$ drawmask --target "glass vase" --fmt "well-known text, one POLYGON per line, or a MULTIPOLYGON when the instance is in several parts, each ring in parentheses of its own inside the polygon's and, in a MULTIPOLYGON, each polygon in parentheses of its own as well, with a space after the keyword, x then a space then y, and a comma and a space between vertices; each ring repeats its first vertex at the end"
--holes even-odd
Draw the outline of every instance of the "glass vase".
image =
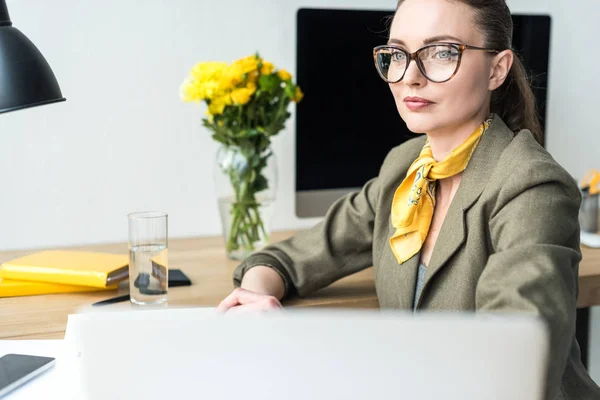
POLYGON ((231 259, 242 260, 269 243, 271 218, 273 213, 277 180, 276 160, 270 146, 261 152, 251 148, 241 148, 237 146, 221 145, 217 153, 216 164, 214 171, 215 184, 221 221, 227 256, 231 259))

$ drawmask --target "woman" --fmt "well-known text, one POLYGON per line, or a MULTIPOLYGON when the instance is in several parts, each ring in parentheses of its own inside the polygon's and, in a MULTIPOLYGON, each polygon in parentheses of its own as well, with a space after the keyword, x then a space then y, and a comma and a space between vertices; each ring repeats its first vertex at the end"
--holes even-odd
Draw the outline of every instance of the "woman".
POLYGON ((574 336, 579 263, 580 259, 578 213, 580 197, 576 183, 533 138, 541 136, 534 98, 522 64, 512 51, 512 19, 505 0, 401 0, 391 25, 389 43, 374 50, 378 73, 388 82, 400 115, 411 131, 426 134, 390 150, 377 177, 366 183, 360 192, 346 196, 331 207, 323 223, 249 257, 233 273, 237 289, 218 306, 222 312, 240 312, 281 307, 279 300, 294 292, 302 296, 367 267, 374 265, 376 290, 381 307, 423 310, 472 310, 533 313, 545 319, 551 332, 551 356, 547 381, 547 399, 600 399, 600 392, 581 364, 579 348, 574 336))

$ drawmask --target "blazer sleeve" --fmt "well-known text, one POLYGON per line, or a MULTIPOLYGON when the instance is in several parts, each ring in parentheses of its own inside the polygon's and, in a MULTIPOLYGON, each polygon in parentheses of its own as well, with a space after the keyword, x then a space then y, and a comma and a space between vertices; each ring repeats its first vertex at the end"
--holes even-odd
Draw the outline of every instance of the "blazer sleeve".
POLYGON ((575 182, 562 169, 545 166, 545 170, 533 169, 527 178, 521 175, 521 179, 507 179, 499 197, 501 206, 493 211, 489 226, 494 253, 490 256, 476 287, 476 304, 478 311, 527 312, 540 317, 546 322, 550 336, 550 353, 548 376, 547 398, 555 398, 559 392, 561 379, 571 347, 574 335, 578 289, 578 266, 580 259, 578 212, 581 198, 575 182))
MULTIPOLYGON (((322 221, 308 230, 301 231, 289 239, 270 245, 245 259, 234 271, 234 286, 239 287, 244 274, 251 268, 258 265, 268 266, 276 270, 284 281, 286 295, 296 294, 304 296, 324 287, 341 278, 372 266, 372 251, 374 224, 380 189, 380 177, 369 180, 358 192, 351 193, 336 201, 329 209, 322 221)), ((380 175, 391 157, 393 149, 387 156, 380 170, 380 175)))

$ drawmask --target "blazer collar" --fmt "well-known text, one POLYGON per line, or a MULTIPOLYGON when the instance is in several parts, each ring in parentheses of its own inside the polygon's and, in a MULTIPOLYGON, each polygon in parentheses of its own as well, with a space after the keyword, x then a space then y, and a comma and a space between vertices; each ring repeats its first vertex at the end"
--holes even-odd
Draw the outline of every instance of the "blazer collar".
POLYGON ((433 276, 440 271, 452 256, 465 241, 467 230, 465 218, 465 213, 475 202, 480 196, 490 179, 497 161, 505 149, 513 139, 514 134, 501 119, 498 115, 494 115, 493 121, 481 139, 473 153, 467 167, 463 173, 460 185, 450 206, 435 244, 430 262, 428 266, 423 291, 424 292, 433 276))

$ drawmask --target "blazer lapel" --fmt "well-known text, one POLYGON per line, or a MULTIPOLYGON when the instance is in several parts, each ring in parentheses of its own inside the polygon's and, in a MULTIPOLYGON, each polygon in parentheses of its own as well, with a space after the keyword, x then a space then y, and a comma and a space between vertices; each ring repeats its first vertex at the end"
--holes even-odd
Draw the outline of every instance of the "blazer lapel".
POLYGON ((377 291, 387 293, 389 298, 394 300, 389 300, 389 304, 380 304, 384 308, 395 308, 412 310, 416 286, 417 273, 421 255, 417 254, 399 265, 389 245, 389 241, 395 232, 390 218, 387 238, 386 243, 379 261, 379 265, 390 265, 395 267, 389 268, 380 267, 376 277, 376 283, 377 291))
POLYGON ((395 268, 394 270, 398 271, 399 275, 399 279, 395 280, 398 287, 398 300, 400 309, 413 309, 414 299, 416 287, 417 273, 420 260, 419 254, 417 254, 400 265, 401 268, 395 268))
MULTIPOLYGON (((465 241, 468 228, 466 224, 465 213, 478 199, 491 176, 495 163, 515 135, 496 114, 494 120, 480 141, 471 158, 467 167, 463 173, 462 180, 448 211, 435 244, 430 262, 428 266, 423 291, 424 292, 432 278, 446 265, 449 260, 465 241)), ((418 306, 422 296, 420 296, 418 306)))

